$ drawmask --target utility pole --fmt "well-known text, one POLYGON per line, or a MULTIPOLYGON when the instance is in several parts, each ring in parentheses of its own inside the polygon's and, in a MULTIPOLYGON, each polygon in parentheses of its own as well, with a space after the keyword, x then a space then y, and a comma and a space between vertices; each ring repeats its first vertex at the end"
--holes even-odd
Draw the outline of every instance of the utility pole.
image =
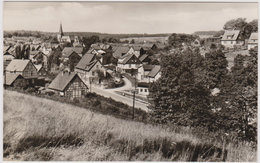
MULTIPOLYGON (((136 74, 135 76, 134 88, 133 95, 133 113, 132 118, 134 121, 134 113, 135 99, 136 85, 136 74)), ((132 75, 134 75, 134 70, 132 67, 131 71, 132 69, 132 75)))

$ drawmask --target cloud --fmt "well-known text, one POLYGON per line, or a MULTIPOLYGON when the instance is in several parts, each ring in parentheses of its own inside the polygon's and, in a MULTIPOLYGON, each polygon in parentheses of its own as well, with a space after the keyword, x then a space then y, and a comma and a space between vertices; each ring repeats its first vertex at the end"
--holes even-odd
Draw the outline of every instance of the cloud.
POLYGON ((51 2, 37 3, 27 2, 28 5, 24 5, 26 2, 18 3, 12 2, 12 4, 4 5, 4 30, 14 30, 18 29, 48 31, 58 31, 59 23, 62 22, 64 31, 86 31, 95 32, 118 33, 174 33, 172 32, 192 33, 199 30, 220 30, 227 21, 240 17, 247 18, 248 21, 258 18, 258 5, 249 3, 245 4, 234 3, 226 4, 216 4, 212 3, 206 4, 193 4, 187 3, 183 4, 169 3, 127 3, 104 3, 70 2, 55 3, 51 2))
POLYGON ((60 6, 55 8, 51 6, 43 7, 44 8, 26 9, 8 10, 4 10, 4 30, 13 29, 20 27, 19 29, 27 29, 34 30, 40 28, 37 30, 51 30, 51 28, 53 32, 53 27, 56 28, 58 26, 50 23, 55 23, 62 22, 73 25, 79 25, 79 23, 73 23, 76 22, 84 22, 92 20, 99 19, 106 16, 112 9, 109 5, 92 6, 84 6, 79 3, 70 3, 66 2, 61 4, 60 6), (40 27, 39 24, 45 25, 40 27))

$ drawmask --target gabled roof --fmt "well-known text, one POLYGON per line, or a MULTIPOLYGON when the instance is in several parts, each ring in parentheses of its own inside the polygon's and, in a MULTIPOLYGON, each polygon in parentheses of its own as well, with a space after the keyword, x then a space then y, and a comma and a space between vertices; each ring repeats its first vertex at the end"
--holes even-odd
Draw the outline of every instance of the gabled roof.
POLYGON ((72 51, 74 51, 78 54, 82 54, 83 50, 83 47, 65 47, 62 52, 63 54, 67 55, 71 54, 72 51))
POLYGON ((51 83, 49 86, 50 89, 52 89, 60 91, 64 91, 64 90, 72 80, 75 77, 79 77, 80 81, 81 80, 79 76, 74 72, 60 72, 56 77, 51 83))
POLYGON ((150 71, 156 66, 154 65, 145 65, 144 63, 143 67, 144 71, 150 71))
POLYGON ((138 59, 142 62, 148 57, 150 56, 146 54, 144 54, 138 59))
POLYGON ((127 64, 128 61, 130 61, 130 59, 134 57, 135 59, 141 63, 139 59, 133 54, 128 54, 124 56, 122 56, 124 57, 120 59, 123 59, 118 61, 118 62, 123 64, 127 64))
POLYGON ((95 54, 87 53, 81 58, 81 59, 77 65, 76 64, 76 68, 81 69, 88 71, 89 71, 98 60, 97 61, 96 56, 95 54))
POLYGON ((225 31, 225 32, 221 40, 226 41, 235 41, 239 39, 239 35, 240 31, 238 30, 235 30, 231 31, 225 31), (231 36, 231 38, 227 38, 230 37, 231 36))
POLYGON ((127 47, 121 46, 119 47, 118 47, 115 49, 114 50, 113 56, 116 57, 120 57, 123 55, 121 54, 126 54, 129 50, 131 48, 127 47))
POLYGON ((39 73, 39 70, 43 67, 42 64, 36 65, 34 63, 34 65, 36 68, 39 73))
POLYGON ((4 52, 9 50, 11 47, 12 46, 4 46, 3 49, 4 52))
POLYGON ((23 71, 27 65, 30 61, 31 60, 23 59, 13 59, 6 68, 7 71, 23 71))
POLYGON ((251 44, 249 43, 254 44, 258 44, 258 33, 251 33, 250 37, 248 41, 248 44, 251 44), (254 42, 254 40, 255 40, 255 41, 254 42))
POLYGON ((9 85, 11 85, 18 77, 23 78, 20 74, 12 73, 6 73, 5 75, 4 84, 9 85))
POLYGON ((154 77, 160 72, 161 66, 156 65, 149 73, 148 75, 147 73, 147 76, 152 77, 154 77))
POLYGON ((66 58, 68 58, 74 53, 78 55, 80 55, 74 51, 69 51, 68 53, 64 53, 62 56, 66 58))

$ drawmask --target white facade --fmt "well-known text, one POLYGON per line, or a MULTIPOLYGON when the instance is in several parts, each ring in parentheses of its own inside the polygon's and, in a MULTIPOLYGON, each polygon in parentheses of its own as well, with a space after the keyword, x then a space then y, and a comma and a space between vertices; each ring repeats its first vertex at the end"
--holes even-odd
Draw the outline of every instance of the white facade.
POLYGON ((102 65, 100 62, 96 62, 94 66, 88 71, 76 68, 75 67, 75 72, 77 72, 80 77, 83 81, 84 83, 89 85, 90 79, 91 78, 98 77, 98 73, 97 75, 96 71, 99 70, 102 72, 104 72, 104 76, 106 76, 106 70, 102 65))
POLYGON ((149 91, 147 87, 139 87, 137 88, 138 90, 138 94, 143 95, 149 95, 149 91))
POLYGON ((233 45, 242 46, 244 43, 244 41, 231 41, 225 40, 227 41, 221 41, 221 44, 225 46, 225 47, 229 47, 232 48, 235 46, 233 45))

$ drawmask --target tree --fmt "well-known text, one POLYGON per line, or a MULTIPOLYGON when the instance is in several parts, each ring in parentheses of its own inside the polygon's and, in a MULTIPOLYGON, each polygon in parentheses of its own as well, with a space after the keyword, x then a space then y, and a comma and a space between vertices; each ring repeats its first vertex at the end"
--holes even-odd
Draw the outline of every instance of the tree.
POLYGON ((248 23, 246 22, 246 18, 240 18, 236 19, 233 19, 225 23, 224 27, 222 28, 225 30, 240 30, 240 32, 242 39, 248 39, 250 36, 252 32, 257 32, 258 30, 258 21, 257 19, 252 21, 248 23))
POLYGON ((98 36, 92 35, 94 36, 88 37, 83 37, 83 43, 85 46, 85 50, 88 51, 92 44, 99 42, 100 42, 100 40, 98 36))
POLYGON ((206 68, 207 78, 208 87, 211 89, 216 88, 214 87, 219 87, 222 81, 222 80, 228 72, 227 68, 228 66, 228 62, 226 59, 225 55, 221 50, 217 49, 218 50, 213 50, 209 53, 206 53, 205 56, 205 64, 206 68))
POLYGON ((208 126, 210 123, 211 111, 209 107, 209 96, 210 92, 208 88, 195 80, 196 76, 195 73, 196 73, 192 67, 198 67, 194 65, 197 54, 190 50, 183 53, 179 51, 175 53, 168 56, 164 56, 161 62, 162 70, 161 72, 162 74, 160 79, 152 84, 152 85, 149 89, 150 95, 149 93, 151 115, 154 120, 161 123, 168 122, 174 123, 179 125, 192 126, 208 126))
POLYGON ((246 18, 239 18, 237 19, 233 19, 225 23, 223 29, 226 30, 243 30, 246 25, 247 25, 246 18))
POLYGON ((252 29, 252 32, 258 32, 258 19, 255 19, 253 20, 247 24, 251 25, 252 29))
POLYGON ((15 59, 21 59, 22 58, 21 55, 21 46, 19 45, 18 44, 15 48, 15 59))
POLYGON ((130 43, 131 44, 135 44, 135 40, 133 38, 130 43))
POLYGON ((220 94, 216 103, 213 105, 222 108, 218 115, 219 119, 218 123, 227 131, 231 130, 236 132, 239 137, 244 139, 251 140, 255 140, 256 136, 257 124, 256 126, 257 120, 257 53, 257 49, 253 49, 248 57, 247 56, 237 55, 234 61, 234 65, 231 69, 230 73, 226 77, 226 79, 221 88, 220 94), (219 106, 216 105, 219 104, 219 106))
POLYGON ((107 39, 105 38, 103 38, 101 42, 103 43, 107 43, 107 39))

